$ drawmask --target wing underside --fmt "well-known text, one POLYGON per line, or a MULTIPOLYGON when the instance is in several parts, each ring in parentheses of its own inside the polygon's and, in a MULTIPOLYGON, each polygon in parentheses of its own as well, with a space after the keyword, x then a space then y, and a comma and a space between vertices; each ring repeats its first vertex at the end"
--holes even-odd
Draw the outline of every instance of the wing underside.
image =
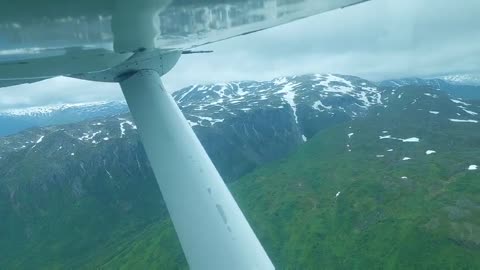
POLYGON ((146 49, 175 50, 185 50, 237 36, 251 33, 324 12, 357 4, 367 0, 183 0, 142 0, 136 1, 114 0, 62 0, 49 0, 41 4, 33 0, 19 0, 0 4, 0 86, 13 83, 12 79, 20 81, 31 79, 37 80, 62 75, 79 74, 89 70, 93 72, 110 68, 125 60, 134 52, 146 49), (1 82, 7 79, 11 82, 1 82))

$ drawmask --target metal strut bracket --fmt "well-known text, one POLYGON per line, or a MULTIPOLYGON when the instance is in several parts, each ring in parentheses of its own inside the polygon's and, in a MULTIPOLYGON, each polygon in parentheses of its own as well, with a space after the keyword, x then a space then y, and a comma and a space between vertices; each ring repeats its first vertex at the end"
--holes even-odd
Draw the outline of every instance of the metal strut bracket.
POLYGON ((270 260, 210 159, 172 97, 163 87, 159 74, 153 70, 141 70, 124 79, 120 84, 133 117, 137 125, 140 136, 163 196, 188 263, 191 269, 219 270, 230 269, 248 270, 253 269, 269 270, 274 268, 270 260))

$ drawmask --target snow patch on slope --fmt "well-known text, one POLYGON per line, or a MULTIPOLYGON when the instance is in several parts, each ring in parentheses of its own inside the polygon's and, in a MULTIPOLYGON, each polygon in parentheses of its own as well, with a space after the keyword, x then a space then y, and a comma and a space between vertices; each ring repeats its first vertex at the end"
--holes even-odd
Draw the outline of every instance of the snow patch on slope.
POLYGON ((478 121, 477 120, 469 119, 448 119, 452 122, 463 123, 478 123, 478 121))
POLYGON ((464 106, 469 106, 472 104, 469 104, 460 100, 455 99, 451 99, 451 101, 457 104, 466 105, 464 106))

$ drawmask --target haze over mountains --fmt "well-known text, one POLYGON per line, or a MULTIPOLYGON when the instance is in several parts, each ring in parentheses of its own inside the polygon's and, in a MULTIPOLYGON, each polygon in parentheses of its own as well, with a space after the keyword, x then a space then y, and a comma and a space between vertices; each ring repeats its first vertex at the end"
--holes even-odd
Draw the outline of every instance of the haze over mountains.
MULTIPOLYGON (((284 77, 265 82, 239 82, 188 87, 173 94, 176 100, 235 196, 278 269, 316 269, 320 265, 329 269, 403 269, 407 268, 444 269, 474 269, 480 267, 480 202, 478 195, 480 188, 480 99, 451 96, 455 85, 436 80, 389 81, 376 84, 357 77, 327 74, 284 77)), ((0 138, 0 216, 5 217, 0 226, 0 268, 15 269, 141 268, 186 269, 186 263, 136 132, 136 127, 121 102, 73 108, 84 121, 31 129, 0 138)), ((12 121, 19 116, 41 119, 34 113, 19 113, 5 116, 12 121)), ((59 109, 42 114, 55 123, 59 109)))

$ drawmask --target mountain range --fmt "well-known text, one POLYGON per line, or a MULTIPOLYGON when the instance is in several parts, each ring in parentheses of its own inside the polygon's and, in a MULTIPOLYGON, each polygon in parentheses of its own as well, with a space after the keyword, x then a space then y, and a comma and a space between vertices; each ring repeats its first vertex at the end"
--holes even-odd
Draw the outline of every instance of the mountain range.
POLYGON ((4 136, 14 134, 29 128, 36 127, 40 127, 65 124, 79 122, 85 120, 116 115, 128 112, 128 107, 126 106, 126 102, 118 101, 112 101, 108 102, 97 102, 87 103, 65 104, 37 107, 31 107, 19 109, 11 109, 0 111, 0 136, 4 136))
MULTIPOLYGON (((204 105, 211 109, 213 113, 218 114, 217 108, 224 102, 234 102, 228 105, 228 109, 235 110, 243 109, 248 110, 255 106, 246 103, 252 98, 261 106, 269 104, 273 106, 278 97, 282 97, 281 93, 275 93, 271 91, 279 91, 275 84, 287 79, 300 80, 291 83, 304 84, 304 87, 310 87, 314 90, 320 89, 321 85, 315 86, 313 77, 323 75, 307 75, 288 78, 282 77, 271 81, 261 82, 247 81, 224 84, 202 85, 196 85, 182 89, 173 93, 174 98, 193 116, 200 111, 198 107, 194 110, 195 104, 204 105), (236 93, 232 92, 236 86, 239 89, 247 89, 245 97, 242 92, 236 93), (184 96, 188 91, 195 92, 194 96, 184 96), (263 95, 259 95, 255 90, 264 91, 263 95), (228 91, 223 94, 222 89, 228 91), (311 80, 312 85, 307 84, 311 80), (213 106, 217 102, 217 106, 213 106)), ((0 110, 0 136, 4 136, 14 134, 29 128, 75 123, 80 121, 118 115, 128 113, 128 108, 125 101, 110 101, 106 102, 99 102, 56 105, 0 110)), ((370 87, 389 87, 396 88, 407 85, 428 86, 448 93, 453 97, 465 99, 480 99, 480 84, 474 75, 451 75, 436 79, 407 78, 374 82, 361 80, 370 87)), ((331 97, 333 92, 326 91, 331 97)), ((316 98, 315 94, 310 98, 316 98)))
MULTIPOLYGON (((320 75, 308 75, 286 78, 279 78, 269 82, 244 82, 203 86, 194 86, 176 92, 175 97, 182 110, 226 180, 235 179, 259 165, 285 156, 321 129, 365 114, 370 106, 382 103, 381 94, 374 84, 362 79, 348 76, 320 75)), ((108 103, 104 110, 93 106, 81 107, 75 115, 95 115, 96 112, 103 111, 108 113, 106 118, 93 120, 68 126, 52 126, 42 129, 26 131, 12 137, 6 137, 0 141, 0 157, 5 152, 30 149, 40 141, 49 139, 52 133, 57 136, 59 131, 72 140, 71 149, 83 143, 91 147, 100 147, 117 139, 122 139, 134 126, 129 115, 107 116, 116 112, 121 112, 126 106, 121 103, 108 103)), ((54 110, 40 115, 51 115, 50 119, 57 119, 56 115, 62 115, 62 111, 54 110)), ((62 148, 60 153, 64 154, 67 148, 62 148)), ((39 114, 28 114, 35 118, 39 114)))
MULTIPOLYGON (((480 189, 478 166, 480 162, 480 99, 455 97, 444 86, 416 81, 373 83, 354 76, 324 74, 284 77, 264 82, 248 81, 209 85, 196 85, 175 92, 174 97, 233 193, 278 269, 381 269, 475 269, 480 267, 480 201, 477 196, 480 189)), ((136 131, 135 125, 121 103, 105 105, 104 115, 82 116, 84 121, 29 129, 0 138, 0 214, 5 220, 0 225, 0 269, 133 269, 186 269, 187 265, 136 131)), ((37 114, 10 113, 9 117, 20 116, 37 118, 37 114)), ((56 109, 42 115, 56 115, 56 109)))

